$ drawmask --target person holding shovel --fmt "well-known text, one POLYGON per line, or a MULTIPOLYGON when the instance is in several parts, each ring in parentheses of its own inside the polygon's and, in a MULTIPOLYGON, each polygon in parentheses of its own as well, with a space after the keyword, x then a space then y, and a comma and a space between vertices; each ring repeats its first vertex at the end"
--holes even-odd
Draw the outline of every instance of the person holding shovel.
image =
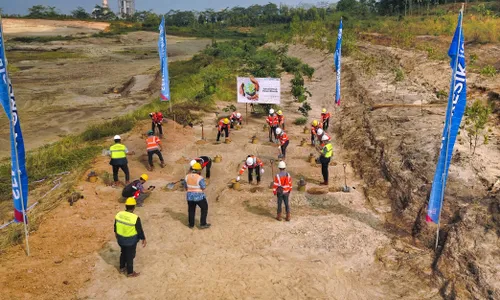
POLYGON ((281 153, 280 156, 280 158, 285 159, 286 157, 286 149, 289 143, 289 139, 287 135, 282 129, 278 127, 276 130, 280 144, 279 148, 281 153))
POLYGON ((322 185, 328 185, 329 174, 329 170, 328 169, 331 158, 333 155, 333 147, 329 140, 327 136, 323 135, 321 139, 322 141, 322 148, 320 151, 321 155, 319 158, 319 162, 321 163, 322 169, 323 182, 319 184, 322 185))
POLYGON ((196 163, 198 163, 201 165, 203 171, 204 167, 206 171, 206 179, 209 180, 210 178, 210 172, 212 164, 212 160, 210 157, 206 156, 201 156, 192 160, 191 159, 190 165, 191 169, 196 163))
POLYGON ((146 140, 146 145, 148 158, 148 162, 149 166, 147 170, 152 171, 154 170, 153 159, 153 155, 155 154, 159 157, 160 161, 160 165, 163 169, 165 166, 164 160, 161 151, 162 151, 162 147, 160 139, 153 134, 155 133, 152 130, 148 131, 148 137, 146 140))
POLYGON ((315 146, 315 139, 318 129, 321 129, 322 127, 322 123, 319 123, 318 120, 313 120, 311 124, 311 145, 314 146, 315 146))
POLYGON ((326 108, 323 108, 321 114, 321 122, 325 131, 328 130, 329 126, 329 123, 331 115, 330 112, 327 112, 326 108))
POLYGON ((319 130, 318 128, 316 132, 317 136, 317 138, 320 142, 321 141, 323 136, 326 136, 328 139, 328 141, 331 141, 331 138, 323 129, 319 128, 319 130))
POLYGON ((273 188, 273 192, 277 197, 277 205, 278 203, 277 211, 277 215, 276 220, 281 221, 282 219, 281 217, 282 213, 282 203, 286 204, 285 205, 286 215, 286 221, 290 221, 291 217, 289 201, 289 196, 292 189, 292 180, 290 174, 286 170, 286 164, 283 160, 278 163, 279 172, 274 179, 273 188))
POLYGON ((278 118, 276 114, 275 113, 274 109, 271 108, 269 111, 269 115, 266 119, 266 121, 269 127, 269 141, 272 142, 273 142, 273 136, 274 134, 274 138, 277 139, 276 130, 276 129, 278 126, 278 118))
POLYGON ((206 187, 205 179, 201 175, 202 167, 199 163, 195 163, 191 168, 191 174, 186 175, 185 179, 183 183, 184 187, 187 191, 188 215, 189 228, 194 228, 195 220, 196 206, 199 206, 201 210, 200 225, 200 229, 204 229, 209 228, 212 224, 207 223, 208 207, 208 203, 204 191, 206 187))

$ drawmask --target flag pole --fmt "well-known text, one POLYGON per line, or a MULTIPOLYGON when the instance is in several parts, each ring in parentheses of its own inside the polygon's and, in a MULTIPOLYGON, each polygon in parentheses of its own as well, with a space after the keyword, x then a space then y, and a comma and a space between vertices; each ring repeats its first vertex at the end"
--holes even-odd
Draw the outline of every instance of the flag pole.
MULTIPOLYGON (((29 236, 27 224, 26 213, 26 209, 24 203, 23 187, 20 176, 20 172, 18 156, 17 147, 17 142, 14 135, 14 143, 15 161, 17 168, 17 173, 15 175, 19 184, 20 190, 21 204, 23 216, 23 220, 25 235, 26 249, 26 253, 28 257, 30 255, 29 244, 29 240, 28 236, 29 236)), ((8 78, 8 73, 7 69, 8 63, 5 53, 5 47, 2 47, 3 55, 6 62, 5 67, 8 80, 7 79, 9 98, 13 87, 12 89, 12 84, 9 77, 8 78)), ((10 129, 12 134, 15 134, 14 129, 15 128, 13 114, 12 101, 9 101, 9 106, 11 119, 9 123, 10 123, 10 129)), ((3 30, 1 32, 1 41, 3 44, 3 30)), ((0 25, 3 29, 2 22, 3 22, 0 15, 0 25)))
MULTIPOLYGON (((458 66, 458 60, 460 53, 461 41, 462 37, 462 33, 463 15, 464 6, 462 3, 462 8, 460 11, 460 20, 459 29, 460 27, 457 45, 457 54, 455 58, 455 62, 450 85, 450 94, 452 94, 454 90, 455 83, 455 79, 458 66)), ((437 250, 439 239, 440 223, 441 219, 440 218, 443 204, 444 200, 445 186, 445 180, 447 169, 448 171, 447 165, 450 163, 448 159, 445 159, 445 166, 441 178, 441 182, 442 186, 441 195, 440 208, 438 217, 438 221, 436 233, 436 237, 435 250, 437 250)), ((447 132, 446 155, 448 155, 450 135, 451 129, 452 109, 450 106, 448 125, 447 132)), ((453 103, 453 98, 451 100, 453 103)))

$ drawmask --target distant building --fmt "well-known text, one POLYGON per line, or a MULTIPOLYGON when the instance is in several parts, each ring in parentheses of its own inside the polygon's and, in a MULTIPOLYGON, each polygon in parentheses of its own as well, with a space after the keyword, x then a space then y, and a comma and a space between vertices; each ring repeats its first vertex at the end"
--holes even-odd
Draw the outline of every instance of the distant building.
POLYGON ((109 8, 108 1, 109 0, 103 0, 102 3, 102 7, 105 8, 109 8))
POLYGON ((119 17, 124 18, 128 16, 131 16, 135 14, 135 0, 118 0, 118 6, 119 10, 118 13, 119 17))

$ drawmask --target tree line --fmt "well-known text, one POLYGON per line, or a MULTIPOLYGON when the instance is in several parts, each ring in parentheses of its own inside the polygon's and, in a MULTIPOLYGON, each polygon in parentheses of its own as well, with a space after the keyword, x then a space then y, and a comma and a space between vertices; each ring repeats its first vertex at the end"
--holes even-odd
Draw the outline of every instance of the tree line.
MULTIPOLYGON (((270 24, 290 24, 293 20, 306 21, 313 21, 324 20, 336 12, 340 12, 347 17, 351 16, 357 19, 369 18, 375 16, 396 16, 428 14, 433 7, 443 4, 477 2, 473 0, 341 0, 336 3, 320 2, 314 5, 304 4, 294 7, 290 5, 269 3, 264 5, 253 5, 246 7, 237 6, 216 11, 212 9, 207 9, 203 11, 189 11, 171 10, 165 14, 167 26, 186 27, 194 27, 206 25, 249 27, 270 24)), ((29 13, 23 16, 19 15, 10 17, 42 18, 51 19, 76 19, 85 20, 90 19, 110 21, 119 20, 142 23, 144 28, 156 29, 163 14, 157 14, 152 11, 138 11, 133 15, 121 18, 109 9, 98 5, 90 12, 81 7, 76 8, 68 15, 62 14, 53 6, 36 5, 28 9, 29 13)), ((497 0, 487 0, 482 2, 491 2, 490 9, 496 12, 500 12, 500 5, 497 0)))

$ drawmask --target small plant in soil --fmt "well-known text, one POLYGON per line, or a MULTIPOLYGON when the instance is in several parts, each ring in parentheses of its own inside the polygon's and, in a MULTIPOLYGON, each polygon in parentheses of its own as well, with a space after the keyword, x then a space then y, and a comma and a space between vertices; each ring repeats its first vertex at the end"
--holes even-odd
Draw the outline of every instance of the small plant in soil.
POLYGON ((483 145, 488 143, 488 135, 483 133, 489 116, 491 113, 491 108, 486 105, 483 105, 480 100, 476 100, 472 105, 467 107, 465 111, 465 128, 469 142, 470 150, 472 154, 475 154, 476 147, 478 146, 478 141, 480 136, 483 136, 483 145))

